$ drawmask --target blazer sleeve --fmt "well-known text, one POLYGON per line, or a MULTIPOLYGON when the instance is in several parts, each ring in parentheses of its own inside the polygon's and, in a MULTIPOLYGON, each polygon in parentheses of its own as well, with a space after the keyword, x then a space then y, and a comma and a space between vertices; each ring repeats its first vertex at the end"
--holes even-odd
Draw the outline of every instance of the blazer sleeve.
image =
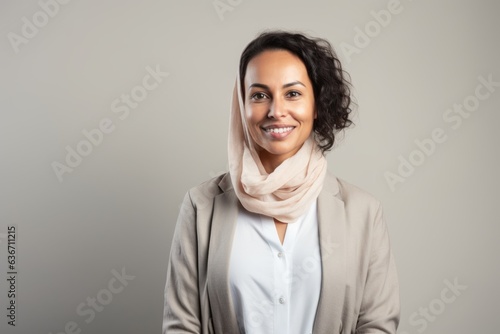
POLYGON ((188 191, 184 198, 177 221, 172 242, 167 272, 164 300, 163 334, 178 333, 201 333, 200 312, 200 307, 198 287, 197 253, 196 214, 194 206, 188 191))
POLYGON ((399 323, 400 315, 400 308, 399 285, 397 272, 394 258, 391 249, 388 231, 385 221, 382 208, 379 202, 373 223, 371 241, 369 266, 356 329, 356 334, 378 334, 382 333, 391 334, 395 334, 399 323))

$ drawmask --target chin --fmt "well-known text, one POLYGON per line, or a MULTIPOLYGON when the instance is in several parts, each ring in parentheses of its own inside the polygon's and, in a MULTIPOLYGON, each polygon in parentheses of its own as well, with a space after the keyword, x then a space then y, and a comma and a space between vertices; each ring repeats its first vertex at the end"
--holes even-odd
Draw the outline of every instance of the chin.
POLYGON ((288 155, 294 155, 292 154, 295 150, 293 148, 273 145, 271 146, 269 146, 263 149, 268 154, 277 156, 288 155))

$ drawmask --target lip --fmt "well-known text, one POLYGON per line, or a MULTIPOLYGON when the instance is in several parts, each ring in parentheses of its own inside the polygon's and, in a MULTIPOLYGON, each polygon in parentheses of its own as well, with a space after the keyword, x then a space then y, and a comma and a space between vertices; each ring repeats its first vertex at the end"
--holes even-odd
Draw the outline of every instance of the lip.
POLYGON ((268 129, 281 128, 293 127, 294 129, 296 126, 288 124, 282 123, 284 124, 271 124, 264 126, 261 127, 266 130, 268 129))
POLYGON ((265 135, 273 139, 282 139, 286 137, 291 133, 292 133, 295 128, 295 126, 284 124, 273 124, 271 125, 265 126, 261 127, 261 128, 265 135), (272 129, 290 129, 282 132, 278 132, 270 131, 272 129))

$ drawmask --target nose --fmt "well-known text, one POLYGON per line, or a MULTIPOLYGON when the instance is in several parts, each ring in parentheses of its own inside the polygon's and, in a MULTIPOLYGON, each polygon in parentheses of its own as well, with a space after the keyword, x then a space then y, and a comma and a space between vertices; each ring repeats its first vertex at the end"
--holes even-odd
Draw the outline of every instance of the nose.
POLYGON ((270 108, 268 112, 268 118, 277 118, 286 116, 287 112, 286 110, 286 106, 283 100, 278 98, 274 98, 271 103, 270 108))

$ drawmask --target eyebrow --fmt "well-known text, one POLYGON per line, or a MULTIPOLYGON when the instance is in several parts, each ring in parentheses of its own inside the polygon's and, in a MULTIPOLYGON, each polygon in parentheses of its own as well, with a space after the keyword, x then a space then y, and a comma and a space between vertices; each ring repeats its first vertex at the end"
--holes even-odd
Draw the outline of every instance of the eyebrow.
MULTIPOLYGON (((282 88, 287 88, 291 86, 297 85, 301 85, 305 87, 306 87, 302 82, 298 81, 294 81, 283 85, 282 88)), ((269 86, 268 86, 264 84, 258 83, 254 83, 250 85, 248 89, 249 90, 253 87, 259 87, 265 89, 269 89, 269 86)))

